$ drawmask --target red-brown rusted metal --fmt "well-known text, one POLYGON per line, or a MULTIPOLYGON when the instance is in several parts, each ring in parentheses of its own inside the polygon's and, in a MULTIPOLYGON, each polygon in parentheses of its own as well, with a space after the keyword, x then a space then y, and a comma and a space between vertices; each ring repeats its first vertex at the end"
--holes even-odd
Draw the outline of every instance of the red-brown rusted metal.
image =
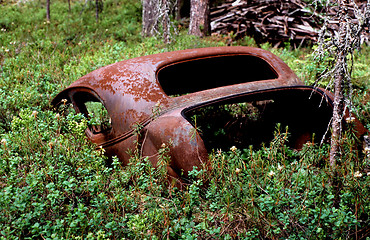
MULTIPOLYGON (((187 172, 208 161, 208 151, 201 136, 192 122, 186 118, 186 112, 199 106, 207 105, 225 101, 235 98, 259 93, 280 92, 284 89, 298 89, 317 92, 330 106, 332 97, 327 91, 305 87, 295 74, 281 59, 269 52, 261 49, 246 47, 217 47, 212 48, 195 49, 164 53, 130 59, 112 64, 94 71, 82 77, 57 95, 52 102, 56 107, 64 99, 73 104, 77 112, 84 112, 79 103, 81 94, 86 93, 101 101, 110 115, 112 127, 109 131, 95 134, 90 129, 85 130, 88 137, 93 143, 106 149, 107 156, 116 156, 126 165, 129 160, 128 150, 132 150, 139 144, 143 155, 148 156, 155 167, 158 160, 158 151, 164 143, 169 145, 171 161, 168 171, 170 176, 180 178, 183 171, 183 177, 187 177, 187 172), (245 72, 245 81, 230 85, 217 87, 174 97, 166 94, 158 79, 158 74, 169 66, 204 59, 216 58, 224 56, 253 56, 264 61, 277 76, 272 79, 264 79, 256 81, 248 81, 249 73, 245 72), (140 137, 136 133, 138 129, 141 133, 140 137)), ((356 122, 359 137, 366 131, 360 123, 356 122)), ((310 140, 302 137, 296 141, 303 141, 310 140)), ((223 69, 231 73, 234 69, 223 69)), ((166 81, 177 81, 175 77, 166 81)))

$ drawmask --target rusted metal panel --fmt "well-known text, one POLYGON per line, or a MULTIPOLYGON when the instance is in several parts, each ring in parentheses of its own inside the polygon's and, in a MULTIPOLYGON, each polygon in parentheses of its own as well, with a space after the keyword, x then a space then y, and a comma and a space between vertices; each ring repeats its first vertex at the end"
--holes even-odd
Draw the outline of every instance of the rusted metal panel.
MULTIPOLYGON (((109 115, 111 127, 107 130, 97 133, 88 128, 85 132, 91 141, 104 148, 108 156, 117 155, 124 164, 128 163, 129 155, 127 151, 140 145, 142 154, 149 157, 155 167, 158 160, 158 150, 164 144, 169 144, 171 161, 168 170, 170 176, 180 178, 183 171, 183 178, 195 166, 199 166, 208 161, 208 153, 207 144, 193 122, 185 116, 190 109, 246 98, 253 102, 253 96, 273 96, 285 92, 284 98, 289 88, 293 89, 292 93, 299 94, 298 88, 305 92, 311 91, 317 92, 331 107, 332 95, 324 90, 309 88, 303 85, 296 75, 281 59, 269 52, 258 48, 242 47, 218 47, 212 48, 195 49, 164 53, 140 57, 119 62, 96 70, 82 77, 58 94, 51 103, 55 106, 61 105, 63 98, 74 105, 75 110, 89 116, 84 102, 93 101, 101 102, 105 107, 109 115), (220 86, 207 88, 207 80, 209 84, 213 79, 207 79, 207 72, 203 73, 202 78, 197 79, 197 73, 204 68, 196 65, 204 60, 210 66, 204 71, 212 71, 212 60, 217 58, 222 62, 233 58, 233 56, 253 56, 267 66, 266 69, 256 69, 252 72, 243 73, 243 69, 238 69, 241 73, 230 75, 241 77, 235 84, 228 85, 228 79, 217 79, 222 82, 220 86), (199 92, 195 87, 191 93, 177 96, 170 96, 166 94, 159 75, 171 68, 175 68, 172 72, 176 73, 176 67, 184 63, 193 63, 197 71, 190 69, 190 76, 195 78, 195 84, 201 83, 205 86, 199 92), (270 79, 250 80, 248 77, 262 75, 264 71, 270 71, 276 76, 270 79)), ((183 85, 176 83, 177 79, 183 79, 173 73, 165 79, 175 89, 183 85)), ((296 140, 301 146, 311 135, 301 135, 296 140)), ((356 125, 360 137, 366 130, 356 119, 356 125)), ((223 69, 231 73, 237 69, 223 69)), ((299 102, 293 105, 299 108, 299 102)), ((331 111, 329 106, 326 111, 331 111)))
POLYGON ((132 124, 138 122, 144 122, 148 120, 152 114, 152 110, 156 103, 160 101, 163 111, 177 105, 189 105, 210 99, 215 95, 222 96, 231 95, 240 92, 258 90, 282 86, 302 84, 298 78, 288 66, 276 56, 269 52, 261 49, 245 47, 219 47, 215 48, 210 48, 186 50, 169 53, 163 53, 131 59, 103 67, 90 73, 73 83, 66 89, 56 96, 52 103, 55 104, 64 98, 69 99, 73 93, 73 89, 84 89, 93 91, 103 100, 106 107, 111 116, 113 122, 119 122, 119 126, 115 129, 117 134, 121 134, 129 130, 132 124), (218 89, 213 89, 189 95, 176 99, 172 99, 164 93, 156 78, 158 70, 171 64, 197 59, 236 54, 247 54, 259 57, 269 63, 278 74, 278 79, 261 81, 257 85, 252 82, 218 89))

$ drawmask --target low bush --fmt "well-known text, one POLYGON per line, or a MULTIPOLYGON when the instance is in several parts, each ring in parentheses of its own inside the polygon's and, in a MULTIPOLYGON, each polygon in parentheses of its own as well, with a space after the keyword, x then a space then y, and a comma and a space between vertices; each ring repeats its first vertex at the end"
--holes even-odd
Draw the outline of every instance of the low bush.
MULTIPOLYGON (((116 157, 111 164, 107 164, 102 149, 95 150, 83 134, 88 122, 80 115, 71 114, 64 116, 48 111, 40 112, 23 109, 12 122, 10 132, 2 136, 1 144, 0 181, 2 189, 0 193, 0 233, 3 239, 49 238, 58 239, 100 238, 159 239, 165 238, 188 239, 202 238, 289 239, 310 238, 329 239, 364 237, 369 225, 369 178, 362 168, 370 163, 366 155, 364 161, 343 160, 339 168, 338 187, 333 185, 333 169, 326 164, 328 146, 318 147, 314 144, 308 144, 299 152, 286 147, 289 133, 276 130, 274 139, 270 145, 255 150, 251 148, 242 150, 233 147, 227 152, 217 151, 211 154, 209 165, 202 169, 195 169, 189 174, 194 180, 181 191, 167 182, 166 161, 155 170, 147 159, 134 152, 129 165, 123 168, 116 157)), ((159 151, 165 160, 169 149, 165 147, 159 151)))

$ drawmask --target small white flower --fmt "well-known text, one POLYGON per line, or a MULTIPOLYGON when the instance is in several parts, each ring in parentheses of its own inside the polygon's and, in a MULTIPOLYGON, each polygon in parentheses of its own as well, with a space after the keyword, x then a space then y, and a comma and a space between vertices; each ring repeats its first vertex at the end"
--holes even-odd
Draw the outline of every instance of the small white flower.
POLYGON ((166 146, 166 144, 164 143, 162 143, 161 148, 165 148, 166 146))
POLYGON ((276 174, 275 173, 275 171, 274 173, 272 170, 267 174, 271 177, 276 174))
POLYGON ((237 173, 238 175, 241 171, 241 169, 237 168, 235 170, 236 175, 237 173))
POLYGON ((278 165, 277 169, 280 171, 284 168, 279 164, 278 165))
POLYGON ((299 164, 297 163, 299 162, 295 161, 291 163, 292 166, 295 165, 299 164))
POLYGON ((38 112, 37 111, 33 111, 31 115, 35 117, 37 117, 38 112))
POLYGON ((357 170, 354 174, 354 177, 358 178, 362 177, 362 173, 361 173, 358 171, 357 170))
POLYGON ((101 146, 99 146, 101 153, 104 154, 105 153, 105 149, 101 146))
POLYGON ((370 153, 370 147, 365 147, 364 150, 366 153, 370 153))
POLYGON ((7 141, 4 137, 1 141, 1 144, 6 145, 7 143, 7 141))
POLYGON ((229 149, 233 152, 234 152, 238 149, 234 146, 233 146, 229 149))
POLYGON ((222 150, 220 149, 217 150, 217 155, 220 156, 222 155, 222 150))
POLYGON ((367 176, 370 176, 370 172, 367 172, 367 176))

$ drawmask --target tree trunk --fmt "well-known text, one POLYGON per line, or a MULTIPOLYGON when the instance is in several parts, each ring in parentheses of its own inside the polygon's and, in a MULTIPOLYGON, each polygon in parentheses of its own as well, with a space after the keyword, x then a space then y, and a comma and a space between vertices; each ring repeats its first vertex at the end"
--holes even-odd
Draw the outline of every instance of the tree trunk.
POLYGON ((50 22, 50 0, 46 0, 46 17, 48 22, 50 22))
POLYGON ((142 36, 147 37, 152 36, 154 32, 154 28, 156 24, 157 18, 158 13, 157 0, 142 0, 142 8, 143 6, 142 15, 142 36))
POLYGON ((203 36, 208 35, 210 30, 209 13, 209 0, 191 0, 190 21, 189 30, 189 34, 199 36, 203 36))
POLYGON ((169 0, 142 0, 143 11, 142 12, 142 36, 146 37, 159 35, 161 32, 165 43, 169 43, 171 35, 170 29, 171 25, 170 20, 170 13, 174 6, 174 3, 169 0))
POLYGON ((95 0, 96 8, 96 21, 98 24, 99 18, 99 0, 95 0))
POLYGON ((346 79, 347 66, 346 62, 346 58, 348 54, 346 46, 346 42, 347 26, 345 17, 347 13, 348 0, 338 0, 338 6, 341 6, 339 32, 339 45, 337 46, 338 56, 336 67, 335 77, 334 82, 334 104, 333 108, 332 129, 330 156, 329 162, 332 167, 336 166, 337 161, 340 156, 340 144, 342 128, 342 119, 344 115, 343 92, 343 85, 346 79))
MULTIPOLYGON (((336 75, 334 85, 334 104, 333 108, 332 131, 331 141, 330 158, 330 164, 333 168, 336 164, 337 160, 340 155, 340 143, 342 127, 341 125, 343 113, 343 72, 338 70, 339 71, 336 75)), ((345 59, 341 57, 342 58, 338 60, 342 62, 346 60, 345 59)))
POLYGON ((162 0, 162 9, 164 9, 164 10, 161 15, 162 15, 162 23, 163 37, 164 41, 166 44, 170 42, 170 28, 169 11, 168 0, 162 0))

